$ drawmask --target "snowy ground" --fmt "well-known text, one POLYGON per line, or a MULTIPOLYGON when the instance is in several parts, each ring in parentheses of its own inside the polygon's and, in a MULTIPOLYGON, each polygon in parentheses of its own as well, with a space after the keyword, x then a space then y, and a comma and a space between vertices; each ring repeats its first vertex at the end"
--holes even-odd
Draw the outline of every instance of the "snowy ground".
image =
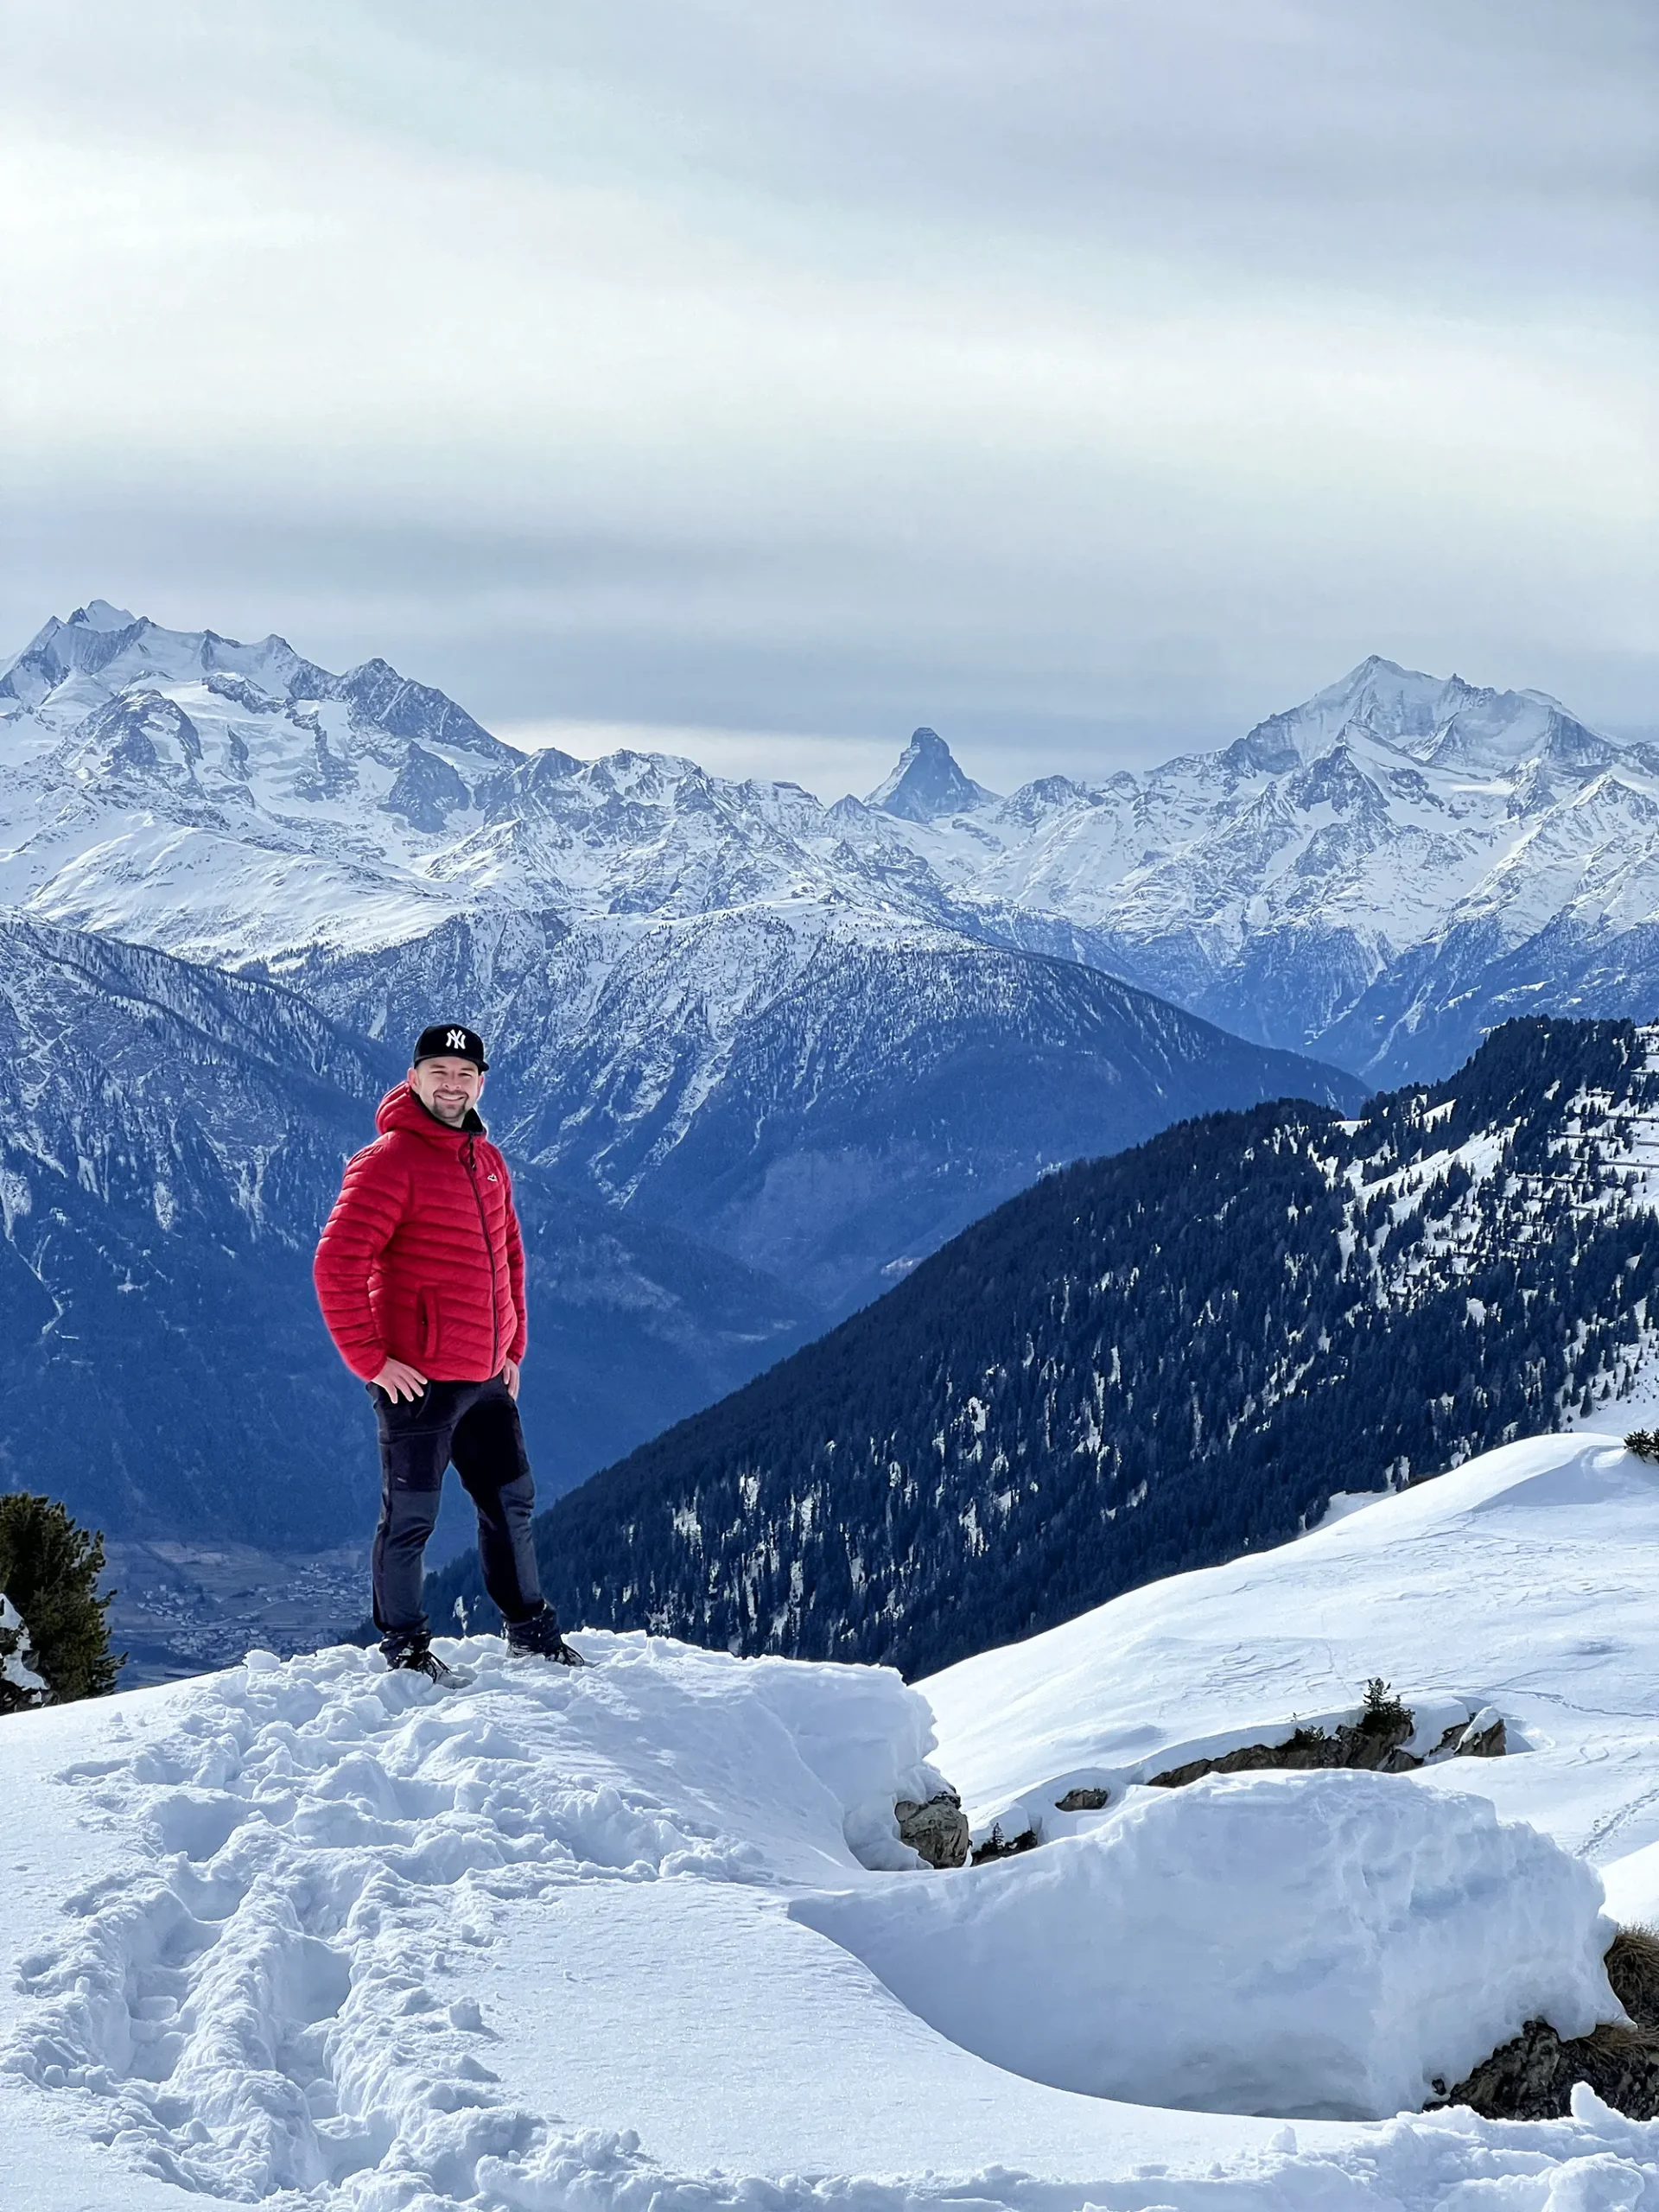
POLYGON ((1627 2212, 1659 2208, 1659 2126, 1627 2123, 1585 2096, 1571 2121, 1498 2126, 1457 2113, 1362 2125, 1128 2105, 1027 2078, 954 2042, 1000 2018, 1003 2056, 1035 2069, 1041 2045, 1118 2039, 1132 2012, 1158 2066, 1191 2069, 1207 1955, 1243 2012, 1212 2014, 1211 2050, 1247 2050, 1351 1970, 1355 2003, 1320 2016, 1363 2055, 1434 2040, 1431 2004, 1528 2003, 1527 1974, 1548 1980, 1558 2005, 1597 2006, 1598 1866, 1627 1918, 1658 1905, 1659 1478, 1602 1439, 1557 1437, 1510 1448, 1271 1554, 1138 1593, 1033 1643, 971 1662, 914 1692, 878 1671, 739 1661, 643 1638, 582 1638, 596 1665, 575 1675, 478 1643, 451 1648, 476 1680, 446 1693, 342 1649, 0 1723, 0 2205, 35 2212, 156 2212, 196 2201, 415 2212, 461 2205, 505 2212, 1627 2212), (1293 1717, 1342 1716, 1376 1672, 1438 1714, 1496 1706, 1529 1750, 1402 1777, 1244 1776, 1167 1794, 1127 1787, 1198 1743, 1250 1739, 1293 1717), (1020 1859, 950 1875, 904 1870, 889 1807, 926 1784, 927 1758, 969 1791, 976 1816, 1039 1812, 1055 1841, 1020 1859), (1180 1927, 1182 1878, 1206 1928, 1161 1990, 1140 1928, 1180 1927), (1289 1972, 1281 1929, 1253 1997, 1242 1968, 1288 1900, 1307 1910, 1289 1972), (1058 1815, 1052 1798, 1092 1777, 1112 1792, 1103 1813, 1058 1815), (979 2021, 950 2003, 983 1960, 979 2021))
MULTIPOLYGON (((1028 1642, 970 1659, 921 1685, 937 1716, 939 1764, 959 1789, 976 1827, 1037 1825, 1049 1837, 1087 1826, 1091 1815, 1058 1815, 1053 1800, 1076 1786, 1119 1788, 1200 1756, 1288 1735, 1295 1725, 1351 1719, 1366 1681, 1382 1676, 1418 1715, 1421 1751, 1459 1716, 1495 1707, 1519 1756, 1495 1761, 1455 1760, 1427 1769, 1412 1786, 1478 1792, 1602 1869, 1659 1839, 1659 1469, 1625 1452, 1618 1439, 1580 1433, 1525 1440, 1480 1457, 1450 1474, 1353 1510, 1284 1548, 1147 1587, 1028 1642)), ((1659 1889, 1643 1910, 1659 1919, 1659 1889)))

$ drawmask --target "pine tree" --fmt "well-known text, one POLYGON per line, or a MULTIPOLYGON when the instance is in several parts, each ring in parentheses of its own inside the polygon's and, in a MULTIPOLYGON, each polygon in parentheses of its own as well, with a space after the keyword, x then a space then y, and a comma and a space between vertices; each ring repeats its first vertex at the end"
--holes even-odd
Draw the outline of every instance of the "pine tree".
POLYGON ((61 1703, 112 1692, 123 1658, 111 1652, 105 1613, 111 1599, 98 1595, 97 1585, 105 1566, 102 1535, 80 1528, 57 1501, 26 1492, 0 1494, 0 1586, 26 1627, 33 1654, 32 1665, 45 1681, 51 1702, 61 1703))

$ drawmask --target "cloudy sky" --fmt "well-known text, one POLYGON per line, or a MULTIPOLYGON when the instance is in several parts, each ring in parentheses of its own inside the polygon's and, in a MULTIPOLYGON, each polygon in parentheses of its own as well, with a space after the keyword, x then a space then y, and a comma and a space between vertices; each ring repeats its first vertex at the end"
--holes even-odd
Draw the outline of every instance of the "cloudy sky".
POLYGON ((1229 736, 1376 652, 1433 671, 1553 690, 1606 728, 1659 732, 1654 537, 1656 10, 1643 0, 0 0, 5 49, 3 651, 94 594, 179 626, 284 635, 333 667, 381 653, 521 739, 672 744, 722 768, 792 775, 828 793, 874 782, 913 723, 932 721, 986 782, 1145 760, 1229 736))

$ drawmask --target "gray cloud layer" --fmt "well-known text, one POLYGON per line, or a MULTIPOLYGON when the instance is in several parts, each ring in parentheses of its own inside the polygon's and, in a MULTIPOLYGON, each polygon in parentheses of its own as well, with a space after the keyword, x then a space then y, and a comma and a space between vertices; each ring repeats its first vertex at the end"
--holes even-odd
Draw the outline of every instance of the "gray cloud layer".
POLYGON ((1372 650, 1489 681, 1545 685, 1615 727, 1652 725, 1653 11, 1643 3, 1511 0, 620 0, 613 7, 278 0, 60 9, 24 0, 8 10, 11 283, 3 365, 10 479, 0 640, 99 592, 175 623, 287 633, 335 664, 381 651, 497 723, 664 724, 765 733, 728 755, 834 784, 839 738, 852 781, 916 720, 944 727, 987 780, 1164 753, 1301 696, 1372 650))

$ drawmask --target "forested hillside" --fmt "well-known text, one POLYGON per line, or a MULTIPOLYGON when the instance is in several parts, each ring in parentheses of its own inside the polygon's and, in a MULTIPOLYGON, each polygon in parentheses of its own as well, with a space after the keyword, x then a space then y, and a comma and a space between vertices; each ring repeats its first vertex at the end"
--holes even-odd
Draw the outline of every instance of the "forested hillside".
MULTIPOLYGON (((654 1629, 742 1650, 887 1661, 915 1674, 1051 1624, 1141 1582, 1288 1538, 1323 1512, 1332 1493, 1418 1481, 1516 1435, 1548 1429, 1615 1388, 1640 1351, 1659 1258, 1659 1076, 1649 1070, 1650 1035, 1625 1022, 1509 1023, 1450 1081, 1378 1096, 1357 1122, 1298 1101, 1187 1122, 1128 1153, 1057 1173, 956 1238, 892 1293, 718 1405, 683 1422, 557 1503, 537 1524, 547 1586, 570 1621, 654 1629)), ((475 1568, 463 1560, 437 1581, 438 1607, 479 1596, 475 1568)))

